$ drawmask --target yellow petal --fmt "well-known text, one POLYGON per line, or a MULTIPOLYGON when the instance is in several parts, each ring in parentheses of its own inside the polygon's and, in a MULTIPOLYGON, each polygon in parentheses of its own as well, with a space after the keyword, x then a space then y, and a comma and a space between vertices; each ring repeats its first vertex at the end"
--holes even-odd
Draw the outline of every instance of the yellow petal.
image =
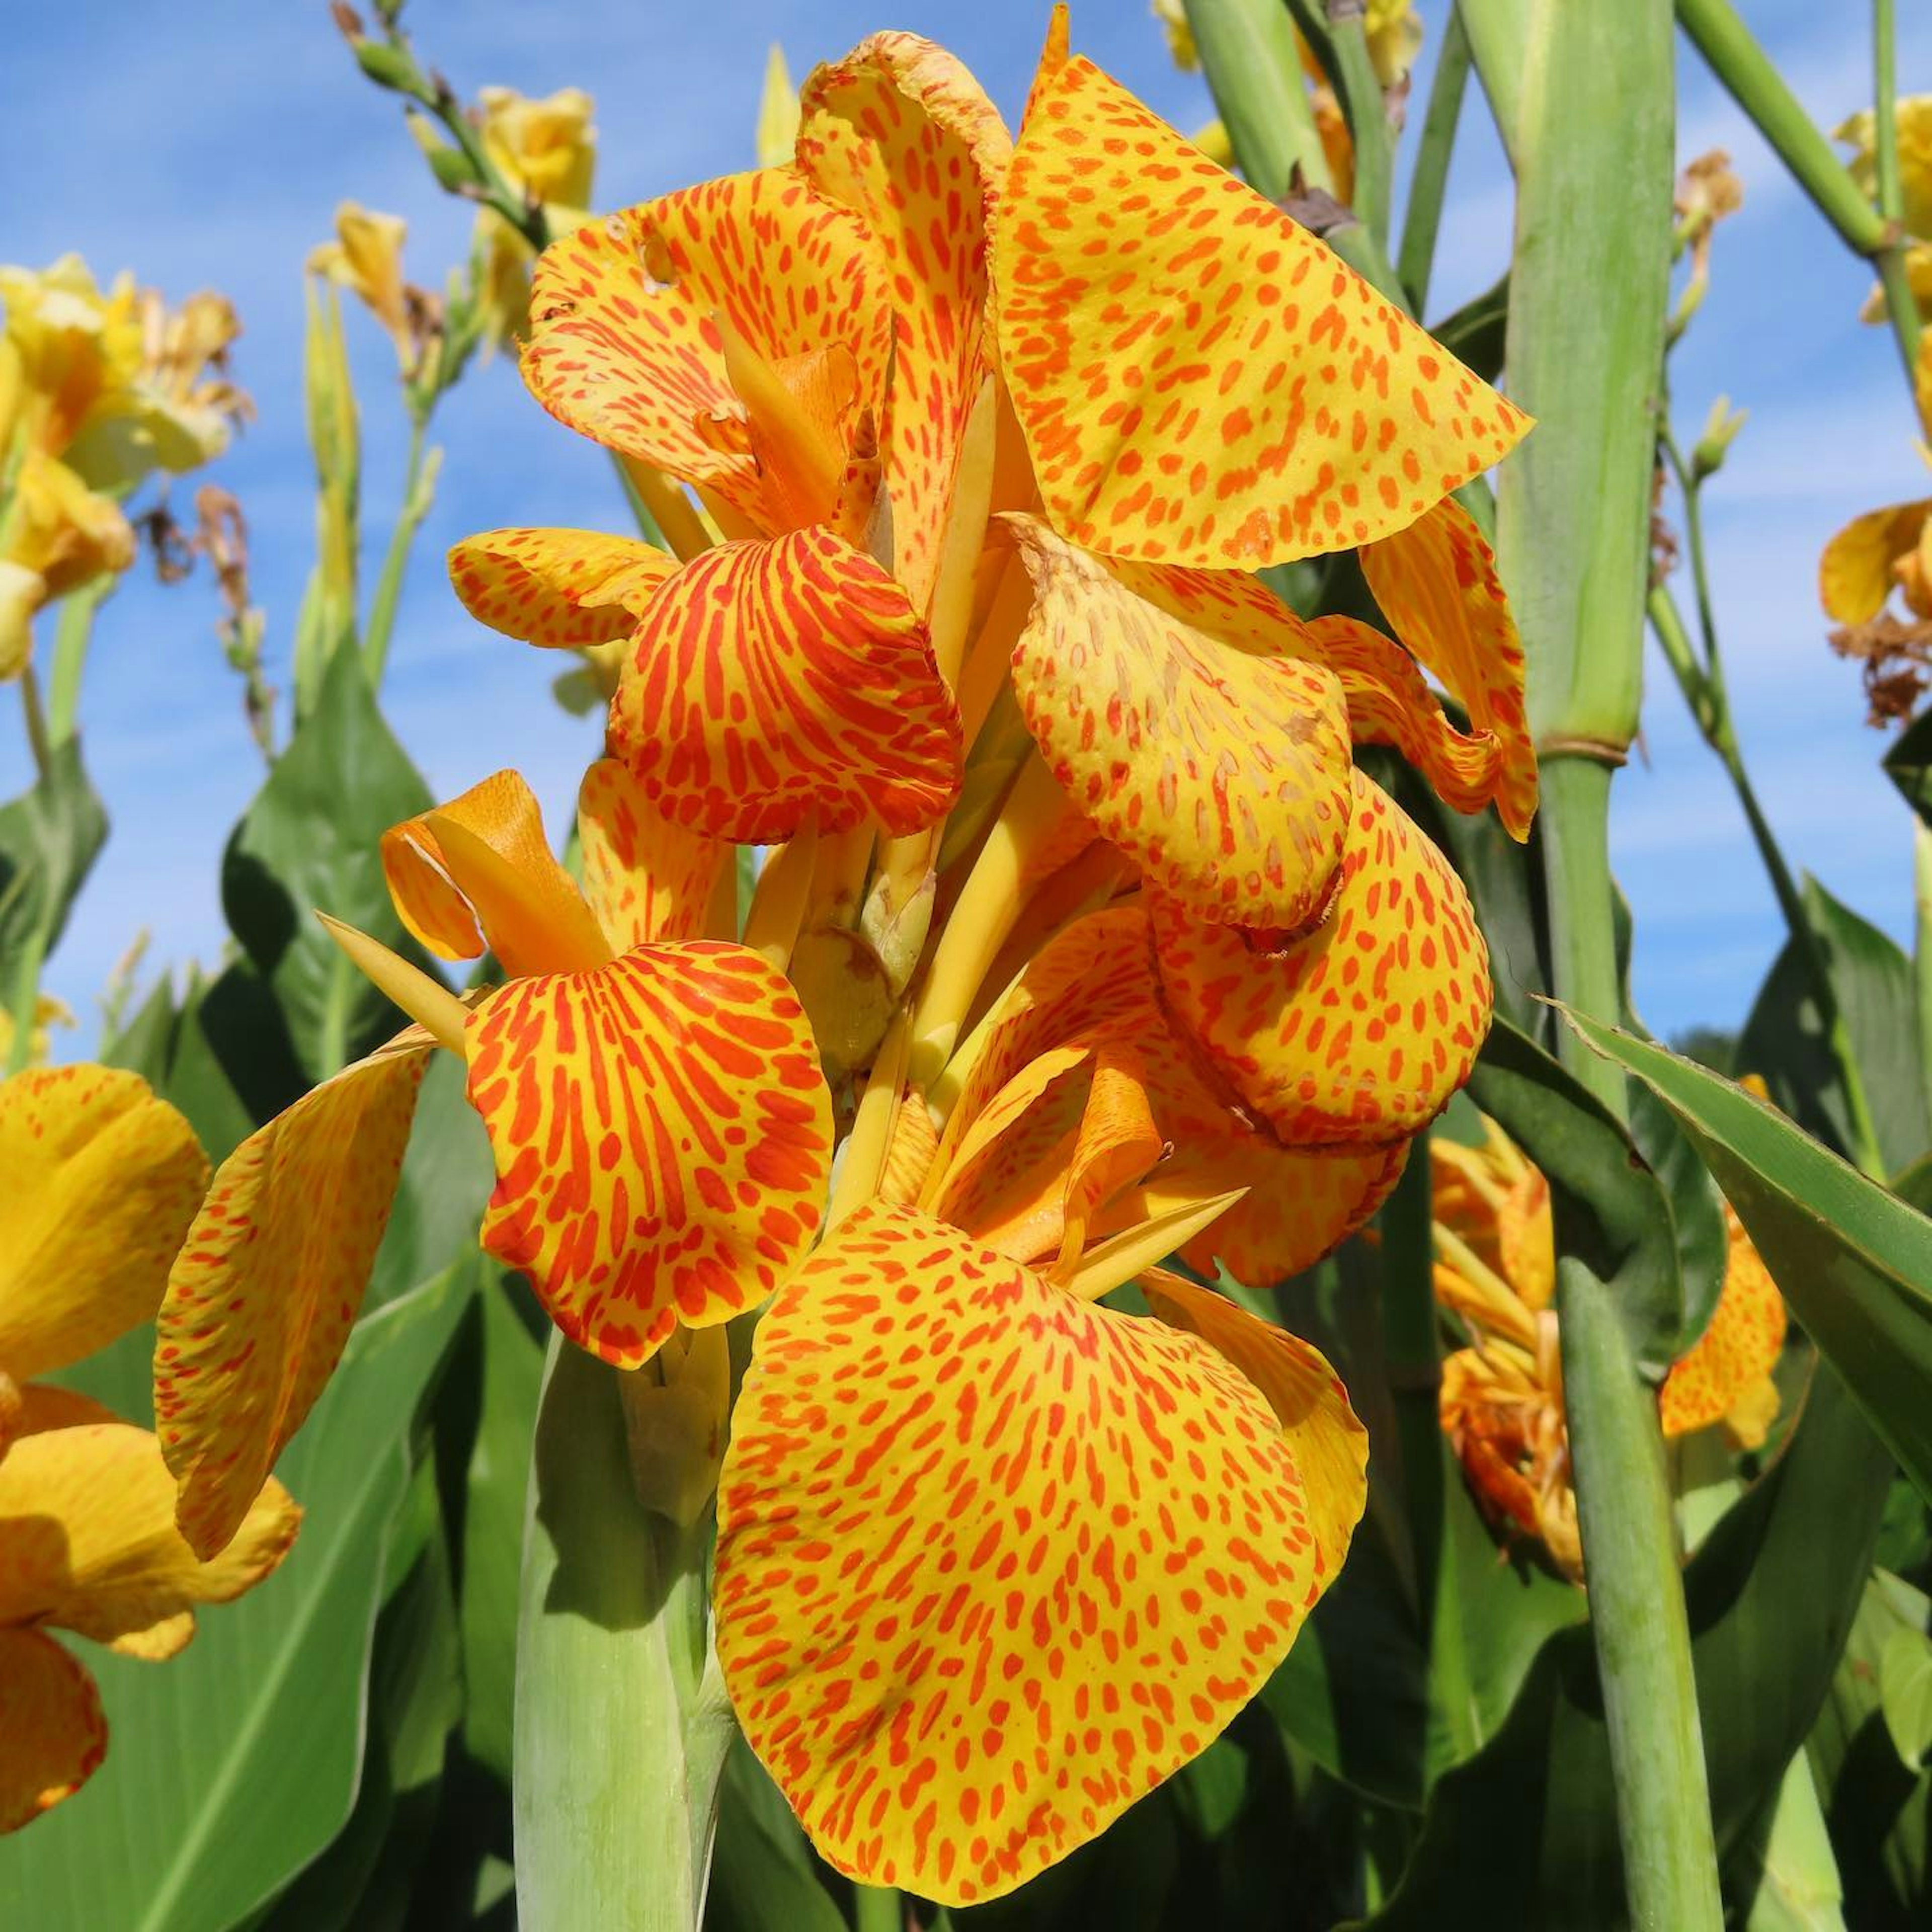
POLYGON ((1007 518, 1035 586, 1036 604, 1013 653, 1013 683, 1030 730, 1072 800, 1108 839, 1132 856, 1148 879, 1204 918, 1287 928, 1303 924, 1323 902, 1347 830, 1350 743, 1343 691, 1333 673, 1300 656, 1304 634, 1292 615, 1259 585, 1232 574, 1106 562, 1064 541, 1037 519, 1007 518))
POLYGON ((170 1268, 208 1185, 208 1166, 188 1123, 134 1073, 79 1064, 30 1071, 0 1083, 0 1366, 18 1382, 87 1356, 151 1316, 160 1303, 170 1268))
POLYGON ((584 894, 601 929, 615 951, 651 941, 671 942, 703 937, 718 875, 730 851, 728 845, 678 826, 650 803, 619 759, 604 758, 589 766, 580 789, 578 821, 584 869, 584 894))
POLYGON ((154 1368, 154 1414, 164 1455, 179 1484, 176 1514, 182 1535, 203 1558, 221 1551, 240 1529, 281 1451, 303 1423, 339 1359, 359 1307, 390 1212, 429 1046, 416 1031, 341 1071, 247 1138, 223 1164, 174 1265, 159 1317, 154 1368))
POLYGON ((744 1732, 826 1859, 853 1876, 957 1905, 1000 1895, 1074 1849, 1210 1743, 1271 1672, 1334 1572, 1321 1550, 1301 1478, 1273 1413, 1250 1382, 1196 1336, 1084 1303, 926 1215, 873 1205, 845 1220, 762 1317, 722 1478, 716 1589, 718 1657, 744 1732))
POLYGON ((677 567, 675 557, 640 541, 577 530, 519 528, 487 532, 458 543, 448 554, 452 582, 463 604, 480 622, 519 640, 546 647, 584 647, 628 636, 650 596, 677 567))
POLYGON ((1733 1210, 1726 1204, 1730 1244, 1726 1270, 1718 1303, 1706 1329, 1694 1346, 1672 1366, 1659 1393, 1660 1415, 1664 1435, 1672 1438, 1723 1420, 1742 1404, 1748 1412, 1760 1405, 1759 1386, 1775 1365, 1786 1338, 1786 1310, 1780 1292, 1733 1210))
POLYGON ((1876 617, 1886 603, 1894 583, 1894 566, 1898 559, 1914 550, 1932 511, 1932 498, 1868 512, 1844 526, 1826 544, 1820 562, 1820 595, 1826 614, 1842 624, 1862 625, 1876 617))
POLYGON ((769 49, 754 133, 754 154, 760 169, 784 166, 792 160, 800 120, 800 101, 781 45, 774 42, 769 49))
POLYGON ((1042 88, 1018 141, 994 241, 1000 356, 1052 523, 1069 539, 1111 556, 1244 569, 1366 543, 1402 527, 1504 454, 1523 434, 1527 420, 1380 297, 1306 230, 1192 146, 1090 62, 1074 58, 1042 88))
POLYGON ((525 1272, 550 1316, 571 1340, 622 1368, 636 1367, 657 1350, 678 1323, 708 1326, 757 1304, 788 1274, 818 1232, 832 1148, 830 1097, 802 1009, 788 985, 755 952, 732 943, 638 946, 598 970, 519 980, 487 996, 472 1012, 468 1030, 469 1093, 489 1132, 499 1180, 484 1219, 482 1244, 502 1262, 525 1272))
POLYGON ((36 1629, 0 1629, 0 1834, 16 1831, 80 1789, 98 1767, 106 1753, 108 1732, 96 1685, 90 1673, 56 1641, 36 1629))

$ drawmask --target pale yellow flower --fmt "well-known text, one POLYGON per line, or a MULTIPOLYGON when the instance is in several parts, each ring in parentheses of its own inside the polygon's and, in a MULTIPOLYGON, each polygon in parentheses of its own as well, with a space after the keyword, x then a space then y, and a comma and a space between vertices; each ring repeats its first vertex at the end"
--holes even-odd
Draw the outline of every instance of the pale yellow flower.
POLYGON ((1153 0, 1152 10, 1166 31, 1171 56, 1176 67, 1184 71, 1193 71, 1199 65, 1198 52, 1182 0, 1153 0))
POLYGON ((132 276, 124 274, 104 294, 82 258, 70 253, 40 272, 16 266, 0 266, 0 301, 7 312, 4 348, 0 358, 0 443, 10 443, 16 435, 50 456, 62 456, 109 398, 135 386, 142 368, 142 332, 138 295, 132 276))
POLYGON ((800 92, 793 80, 782 48, 774 42, 769 52, 756 124, 754 144, 756 161, 760 167, 783 166, 792 160, 800 120, 800 92))
POLYGON ((402 252, 407 224, 400 217, 370 211, 352 202, 344 202, 336 212, 336 238, 311 250, 306 264, 310 272, 322 276, 355 293, 372 311, 390 334, 406 366, 416 352, 402 268, 402 252))
MULTIPOLYGON (((71 1030, 79 1024, 76 1016, 65 1001, 43 993, 37 999, 33 1029, 30 1036, 26 1066, 31 1068, 46 1066, 50 1056, 52 1028, 57 1027, 71 1030)), ((10 1058, 16 1029, 12 1014, 0 1008, 0 1064, 5 1064, 10 1058)))
MULTIPOLYGON (((1899 98, 1894 110, 1902 194, 1902 222, 1908 236, 1932 242, 1932 94, 1899 98)), ((1868 109, 1848 118, 1834 131, 1834 138, 1855 148, 1846 165, 1858 186, 1869 196, 1876 196, 1876 116, 1868 109)))
MULTIPOLYGON (((484 150, 513 190, 544 206, 552 233, 562 232, 587 220, 595 165, 596 140, 592 98, 580 88, 565 88, 542 100, 532 100, 510 88, 492 86, 481 90, 481 130, 484 150)), ((530 268, 535 254, 525 237, 491 209, 478 214, 472 262, 485 355, 495 344, 516 341, 526 325, 530 268)))
POLYGON ((20 676, 31 656, 31 619, 40 608, 104 572, 118 573, 130 566, 135 554, 134 532, 113 500, 93 490, 67 464, 30 446, 21 463, 6 512, 4 539, 0 539, 0 681, 20 676))

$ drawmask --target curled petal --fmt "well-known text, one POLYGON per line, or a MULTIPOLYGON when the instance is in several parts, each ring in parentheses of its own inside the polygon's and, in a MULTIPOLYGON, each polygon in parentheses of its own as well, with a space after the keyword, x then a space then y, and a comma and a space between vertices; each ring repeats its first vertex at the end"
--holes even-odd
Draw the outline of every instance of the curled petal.
POLYGON ((699 556, 669 581, 646 612, 612 709, 610 740, 650 802, 680 825, 707 836, 758 844, 788 840, 815 813, 821 831, 848 830, 874 818, 895 836, 925 828, 945 812, 958 793, 962 756, 958 710, 936 670, 928 635, 901 585, 872 559, 822 526, 764 541, 724 544, 699 556))
POLYGON ((361 1304, 389 1215, 430 1045, 412 1028, 389 1046, 332 1077, 248 1138, 224 1162, 175 1262, 159 1315, 154 1366, 154 1410, 163 1453, 178 1484, 177 1518, 182 1536, 200 1556, 214 1557, 237 1534, 281 1451, 301 1426, 339 1360, 361 1304))
POLYGON ((509 769, 494 774, 450 802, 390 828, 381 840, 384 873, 399 916, 421 944, 446 959, 476 958, 488 946, 511 975, 596 967, 609 960, 613 951, 578 888, 550 851, 536 800, 521 775, 509 769))
POLYGON ((1156 897, 1150 908, 1162 985, 1170 1009, 1241 1095, 1289 1144, 1373 1144, 1404 1138, 1435 1116, 1466 1078, 1488 1030, 1492 1006, 1486 954, 1465 888, 1443 856, 1385 794, 1357 771, 1353 818, 1338 889, 1322 922, 1305 933, 1284 939, 1198 922, 1176 902, 1156 897))
MULTIPOLYGON (((1498 749, 1492 790, 1478 804, 1492 796, 1505 828, 1517 840, 1526 838, 1538 797, 1537 761, 1524 711, 1524 655, 1490 548, 1461 505, 1445 498, 1414 523, 1361 550, 1360 562, 1371 590, 1405 644, 1466 709, 1474 732, 1492 738, 1498 749)), ((1460 809, 1470 809, 1445 792, 1445 800, 1460 809)))
POLYGON ((16 1382, 86 1357, 151 1317, 160 1303, 171 1264, 208 1184, 209 1167, 188 1122, 136 1074, 86 1064, 29 1070, 0 1082, 0 1369, 16 1382))
POLYGON ((1262 1395, 1211 1346, 1166 1325, 1084 1303, 928 1215, 872 1205, 844 1220, 763 1316, 722 1478, 716 1594, 718 1657, 745 1734, 826 1858, 851 1876, 958 1905, 1003 1894, 1083 1843, 1214 1739, 1282 1658, 1331 1576, 1294 1457, 1262 1395))
POLYGON ((1210 567, 1248 568, 1364 544, 1400 528, 1507 453, 1527 428, 1527 419, 1382 298, 1305 230, 1180 137, 1090 62, 1073 58, 1037 89, 1018 144, 994 239, 1000 353, 1052 523, 1069 540, 1111 556, 1210 567))
MULTIPOLYGON (((1703 1334, 1690 1351, 1672 1366, 1659 1393, 1660 1421, 1666 1437, 1678 1436, 1726 1419, 1746 1400, 1774 1369, 1782 1349, 1787 1324, 1786 1309, 1780 1292, 1736 1216, 1726 1204, 1730 1243, 1727 1268, 1718 1305, 1703 1334)), ((1762 1442, 1765 1418, 1752 1424, 1757 1442, 1762 1442)))
POLYGON ((634 629, 638 614, 653 592, 677 566, 675 557, 638 540, 571 529, 517 528, 485 532, 459 542, 448 554, 452 583, 464 604, 479 622, 518 640, 548 647, 584 647, 620 640, 634 629))
POLYGON ((650 803, 619 759, 604 758, 589 766, 579 791, 578 824, 583 859, 584 896, 602 932, 617 951, 649 941, 674 942, 701 936, 728 848, 724 844, 678 826, 650 803))
POLYGON ((483 1220, 482 1245, 507 1265, 524 1270, 550 1317, 572 1340, 621 1367, 635 1367, 656 1352, 678 1323, 708 1326, 755 1305, 784 1280, 817 1232, 832 1146, 830 1097, 802 1010, 788 985, 754 952, 732 943, 638 946, 599 970, 520 979, 489 994, 472 1011, 467 1030, 470 1096, 488 1130, 499 1180, 483 1220))
POLYGON ((1826 614, 1840 624, 1858 625, 1870 622, 1884 606, 1896 582, 1894 567, 1898 560, 1915 550, 1932 514, 1932 498, 1892 506, 1858 517, 1837 532, 1825 547, 1820 562, 1820 595, 1826 614))
POLYGON ((1148 880, 1204 917, 1276 928, 1302 925, 1323 902, 1347 828, 1350 742, 1342 688, 1332 671, 1298 655, 1303 634, 1289 613, 1261 592, 1205 572, 1106 563, 1069 544, 1035 518, 1008 518, 1035 586, 1035 607, 1013 652, 1013 682, 1029 728, 1064 789, 1106 838, 1132 856, 1148 880))
POLYGON ((34 1628, 0 1628, 0 1834, 18 1830, 79 1790, 98 1767, 105 1756, 108 1732, 97 1687, 91 1673, 54 1639, 34 1628))

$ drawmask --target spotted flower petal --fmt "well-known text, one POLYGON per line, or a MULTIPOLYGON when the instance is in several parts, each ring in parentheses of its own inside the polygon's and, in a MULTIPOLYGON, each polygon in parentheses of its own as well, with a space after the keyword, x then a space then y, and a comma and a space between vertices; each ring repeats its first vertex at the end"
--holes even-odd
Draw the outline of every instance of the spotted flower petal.
POLYGON ((584 896, 602 932, 616 951, 649 941, 676 941, 702 936, 728 846, 674 824, 648 802, 620 760, 605 758, 589 766, 579 791, 578 824, 583 859, 584 896))
POLYGON ((1040 88, 1018 144, 994 239, 1000 355, 1052 524, 1068 539, 1112 556, 1247 569, 1370 542, 1403 526, 1508 452, 1527 427, 1525 418, 1374 292, 1306 230, 1190 144, 1087 60, 1073 58, 1040 88))
POLYGON ((188 1122, 135 1074, 90 1064, 28 1070, 0 1083, 0 1369, 16 1382, 84 1358, 152 1316, 160 1300, 170 1264, 206 1188, 209 1166, 188 1122))
POLYGON ((764 541, 722 544, 695 560, 665 585, 645 613, 610 715, 610 748, 624 760, 646 800, 680 825, 707 836, 758 844, 786 841, 814 814, 822 831, 847 830, 874 818, 894 836, 925 828, 944 812, 958 794, 962 754, 958 710, 936 670, 928 632, 901 584, 869 556, 822 526, 764 541))
POLYGON ((479 622, 520 641, 548 647, 584 647, 621 639, 634 628, 637 614, 677 563, 668 553, 640 541, 572 529, 514 528, 484 532, 453 546, 447 559, 452 584, 464 604, 479 622))
POLYGON ((179 1486, 176 1511, 182 1534, 198 1556, 212 1558, 236 1536, 282 1450, 301 1426, 341 1356, 388 1219, 429 1045, 414 1028, 398 1041, 341 1071, 250 1136, 223 1164, 175 1262, 159 1316, 154 1369, 154 1412, 164 1455, 179 1486))
POLYGON ((569 1338, 621 1367, 636 1367, 656 1351, 680 1322, 698 1327, 723 1321, 760 1301, 785 1278, 814 1236, 820 1216, 832 1147, 830 1101, 803 1011, 787 983, 754 952, 732 943, 638 946, 598 970, 520 979, 488 995, 470 1013, 466 1030, 470 1096, 488 1130, 499 1180, 482 1225, 484 1247, 526 1274, 548 1312, 569 1338))
POLYGON ((926 1215, 874 1205, 845 1220, 764 1316, 722 1478, 716 1591, 718 1656, 744 1732, 826 1858, 854 1876, 958 1905, 1003 1894, 1076 1847, 1209 1743, 1268 1676, 1331 1576, 1296 1460, 1262 1396, 1214 1348, 1172 1328, 1084 1303, 926 1215))
POLYGON ((1932 513, 1932 498, 1888 507, 1858 517, 1834 535, 1822 554, 1820 567, 1820 596, 1826 614, 1840 623, 1859 626, 1876 618, 1895 586, 1894 563, 1916 548, 1932 513))
POLYGON ((1168 1004, 1223 1074, 1284 1141, 1303 1146, 1403 1139, 1433 1117, 1466 1079, 1487 1030, 1492 1008, 1486 954, 1466 890, 1448 862, 1388 796, 1357 771, 1352 820, 1339 888, 1322 922, 1305 934, 1282 940, 1194 920, 1178 902, 1156 897, 1150 909, 1168 1004))
MULTIPOLYGON (((1679 1436, 1724 1420, 1770 1375, 1782 1350, 1788 1320, 1783 1297, 1736 1214, 1726 1204, 1730 1244, 1726 1270, 1718 1305, 1706 1330, 1694 1347, 1672 1367, 1659 1392, 1660 1415, 1666 1437, 1679 1436)), ((1756 1441, 1763 1439, 1761 1422, 1754 1429, 1756 1441)))
POLYGON ((108 1732, 97 1687, 91 1673, 56 1640, 38 1629, 0 1628, 0 1834, 16 1831, 79 1790, 103 1762, 108 1732))
POLYGON ((1304 924, 1320 907, 1339 860, 1347 826, 1350 747, 1346 701, 1334 673, 1299 656, 1300 627, 1260 589, 1239 590, 1210 573, 1106 562, 1066 542, 1036 518, 1007 518, 1034 584, 1036 604, 1013 653, 1013 682, 1030 730, 1069 796, 1109 840, 1134 857, 1148 880, 1205 919, 1285 928, 1304 924))

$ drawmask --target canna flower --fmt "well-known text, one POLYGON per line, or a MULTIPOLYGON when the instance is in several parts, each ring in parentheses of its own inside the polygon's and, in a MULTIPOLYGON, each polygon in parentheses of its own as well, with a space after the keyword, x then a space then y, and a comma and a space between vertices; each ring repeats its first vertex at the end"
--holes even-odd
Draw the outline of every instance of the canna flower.
MULTIPOLYGON (((547 209, 553 232, 573 226, 587 219, 595 167, 596 140, 592 98, 579 88, 563 88, 542 100, 532 100, 508 88, 491 86, 481 89, 478 118, 484 148, 512 193, 547 209)), ((485 344, 517 343, 526 332, 532 250, 525 237, 491 208, 479 211, 472 248, 472 271, 479 293, 485 344)))
MULTIPOLYGON (((43 993, 37 996, 29 1037, 27 1064, 29 1068, 44 1066, 52 1054, 52 1030, 56 1026, 70 1030, 78 1026, 78 1018, 67 1003, 56 997, 43 993)), ((5 1064, 10 1058, 18 1024, 10 1012, 0 1012, 0 1064, 5 1064)))
POLYGON ((118 574, 132 566, 136 552, 134 532, 122 511, 110 498, 89 488, 68 464, 29 446, 14 478, 13 492, 0 523, 0 681, 19 676, 30 662, 32 645, 32 620, 40 608, 104 573, 118 574))
MULTIPOLYGON (((1901 193, 1901 225, 1906 235, 1905 266, 1913 295, 1922 311, 1932 305, 1932 94, 1899 98, 1894 109, 1901 193)), ((1876 197, 1876 116, 1867 109, 1848 117, 1834 131, 1833 138, 1853 148, 1846 165, 1856 183, 1867 197, 1876 197)), ((1882 322, 1888 315, 1882 288, 1876 284, 1860 310, 1860 320, 1868 324, 1882 322)))
POLYGON ((408 224, 399 217, 368 211, 354 202, 344 202, 337 209, 335 237, 312 248, 306 262, 307 270, 353 292, 369 308, 389 334, 406 371, 412 370, 420 357, 422 345, 422 297, 404 279, 402 252, 408 224))

